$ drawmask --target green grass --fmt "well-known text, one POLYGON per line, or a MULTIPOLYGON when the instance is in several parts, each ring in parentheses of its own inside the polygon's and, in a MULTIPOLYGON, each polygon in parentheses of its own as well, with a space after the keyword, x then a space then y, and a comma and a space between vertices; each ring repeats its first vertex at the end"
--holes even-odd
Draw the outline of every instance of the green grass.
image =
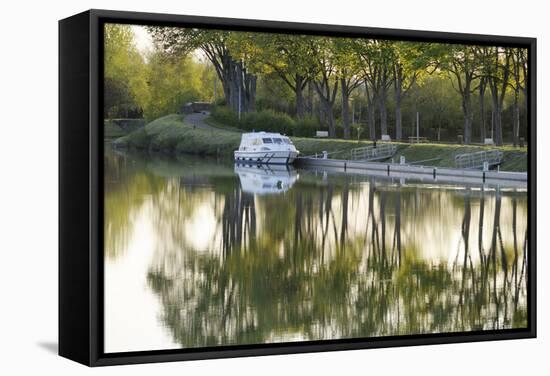
MULTIPOLYGON (((205 155, 230 157, 235 149, 239 148, 241 134, 230 127, 226 127, 208 118, 207 123, 218 128, 211 130, 197 129, 184 122, 182 115, 169 115, 153 121, 143 127, 115 140, 115 146, 140 149, 164 151, 168 153, 205 155)), ((457 154, 473 152, 488 149, 494 149, 494 147, 470 146, 447 144, 418 144, 396 143, 397 147, 396 160, 402 155, 410 162, 430 160, 419 164, 443 167, 454 167, 454 158, 457 154)), ((371 142, 334 139, 323 139, 292 137, 293 142, 302 155, 312 155, 326 150, 332 157, 346 159, 350 149, 362 146, 370 145, 371 142)), ((506 146, 498 148, 504 151, 504 159, 500 169, 507 171, 527 171, 527 150, 506 146)))
POLYGON ((167 115, 151 122, 144 127, 133 132, 128 135, 115 140, 115 145, 139 149, 148 149, 159 150, 171 153, 185 153, 203 155, 230 155, 240 144, 240 134, 221 129, 209 130, 194 128, 191 125, 184 123, 181 115, 167 115))
POLYGON ((104 137, 107 138, 115 138, 123 136, 127 134, 127 132, 125 131, 119 126, 111 121, 107 120, 104 123, 104 137))
POLYGON ((104 137, 109 139, 122 137, 138 129, 142 126, 144 121, 141 119, 108 119, 104 121, 104 137), (124 125, 123 127, 118 124, 123 123, 124 125))

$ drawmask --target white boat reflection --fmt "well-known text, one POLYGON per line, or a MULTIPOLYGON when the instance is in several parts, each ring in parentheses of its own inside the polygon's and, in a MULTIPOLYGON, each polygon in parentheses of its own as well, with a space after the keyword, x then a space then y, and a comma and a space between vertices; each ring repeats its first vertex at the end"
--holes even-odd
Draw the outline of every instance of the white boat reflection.
POLYGON ((299 174, 292 166, 286 165, 246 164, 235 164, 234 170, 239 176, 241 187, 244 192, 261 195, 276 194, 288 191, 295 183, 299 179, 299 174))

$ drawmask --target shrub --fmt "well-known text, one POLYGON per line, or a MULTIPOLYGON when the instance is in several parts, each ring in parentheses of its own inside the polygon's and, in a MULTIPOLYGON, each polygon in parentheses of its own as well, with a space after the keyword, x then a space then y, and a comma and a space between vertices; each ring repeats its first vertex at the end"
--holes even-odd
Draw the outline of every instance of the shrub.
POLYGON ((213 108, 211 115, 216 121, 226 125, 250 131, 257 131, 276 132, 290 135, 294 135, 294 129, 297 127, 295 121, 289 116, 287 114, 275 112, 270 110, 246 113, 241 114, 241 118, 239 121, 237 113, 226 107, 217 107, 219 106, 213 108))
POLYGON ((259 131, 275 132, 292 135, 295 127, 295 122, 291 117, 285 114, 266 110, 267 111, 253 112, 244 114, 241 119, 240 123, 240 127, 247 130, 252 131, 252 130, 259 131))
POLYGON ((315 137, 316 131, 323 130, 327 130, 325 126, 319 123, 318 119, 311 117, 305 117, 307 118, 295 120, 294 136, 303 137, 315 137))
POLYGON ((211 115, 215 120, 225 125, 235 127, 239 127, 239 123, 238 118, 236 113, 227 107, 223 106, 216 106, 212 108, 211 115))

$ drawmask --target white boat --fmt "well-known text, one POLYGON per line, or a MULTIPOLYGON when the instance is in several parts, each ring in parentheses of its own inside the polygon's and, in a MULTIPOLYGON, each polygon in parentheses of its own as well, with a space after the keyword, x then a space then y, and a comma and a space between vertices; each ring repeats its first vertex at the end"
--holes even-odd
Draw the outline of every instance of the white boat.
POLYGON ((250 164, 242 164, 236 163, 233 170, 238 174, 240 181, 242 190, 247 193, 262 195, 278 194, 286 192, 295 184, 299 177, 298 173, 292 166, 282 165, 250 164))
POLYGON ((288 137, 278 133, 256 132, 251 133, 246 133, 242 134, 241 142, 238 150, 234 151, 234 158, 236 162, 241 163, 276 164, 292 164, 299 154, 292 142, 288 137))

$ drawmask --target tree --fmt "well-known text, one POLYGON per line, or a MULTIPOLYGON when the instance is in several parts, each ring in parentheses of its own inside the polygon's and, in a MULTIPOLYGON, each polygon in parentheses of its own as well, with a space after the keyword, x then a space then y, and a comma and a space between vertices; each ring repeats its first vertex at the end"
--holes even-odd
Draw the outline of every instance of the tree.
POLYGON ((360 60, 356 58, 353 40, 341 38, 333 38, 330 45, 336 66, 337 74, 340 84, 340 88, 342 100, 342 118, 344 134, 344 139, 349 139, 351 134, 349 103, 349 99, 353 91, 361 85, 363 81, 363 72, 360 60))
POLYGON ((439 45, 439 66, 450 76, 454 89, 458 92, 461 97, 462 107, 464 118, 463 135, 465 144, 471 143, 472 139, 473 107, 472 109, 472 94, 477 88, 476 83, 480 75, 481 62, 475 46, 461 45, 439 45))
POLYGON ((519 103, 520 91, 523 95, 526 103, 527 103, 527 74, 528 70, 527 61, 527 49, 515 48, 511 50, 513 83, 512 81, 510 85, 512 86, 514 94, 513 111, 513 142, 514 146, 517 146, 519 142, 520 116, 520 108, 519 103))
POLYGON ((147 69, 144 60, 135 47, 133 33, 130 26, 117 24, 106 24, 104 31, 104 115, 106 118, 111 117, 128 117, 129 112, 138 112, 143 106, 147 99, 147 85, 146 81, 147 69))
POLYGON ((400 41, 391 43, 392 53, 393 85, 394 89, 395 109, 395 140, 402 140, 402 102, 411 88, 432 62, 432 58, 430 46, 425 43, 401 42, 400 41))
POLYGON ((236 60, 232 57, 230 49, 231 39, 235 37, 234 33, 227 31, 156 26, 147 28, 159 49, 169 56, 180 58, 199 49, 207 57, 214 67, 217 75, 221 81, 227 105, 235 111, 245 112, 254 110, 255 105, 256 83, 257 77, 248 71, 246 62, 243 58, 236 60))
POLYGON ((330 137, 336 137, 335 119, 333 109, 338 89, 337 70, 332 49, 329 48, 330 39, 325 37, 311 37, 309 44, 312 55, 316 64, 315 69, 316 73, 313 81, 315 89, 319 97, 321 107, 325 115, 327 120, 330 137))
POLYGON ((494 129, 495 130, 494 139, 496 145, 503 145, 502 115, 505 95, 509 85, 511 57, 511 50, 508 48, 485 46, 478 49, 483 66, 482 73, 490 89, 492 102, 494 129))
POLYGON ((315 62, 312 56, 309 52, 309 37, 302 35, 278 34, 248 33, 234 42, 235 48, 240 54, 248 57, 248 60, 252 62, 254 72, 266 75, 275 74, 294 92, 295 98, 296 116, 300 119, 304 117, 305 109, 304 90, 312 78, 315 66, 315 62))
MULTIPOLYGON (((392 42, 370 39, 356 39, 355 44, 356 52, 361 60, 363 68, 363 73, 367 90, 369 90, 368 95, 370 98, 369 102, 375 102, 378 107, 380 118, 380 127, 381 135, 388 135, 387 122, 387 108, 386 104, 387 98, 387 90, 391 84, 392 49, 391 48, 392 42)), ((373 122, 369 126, 371 138, 374 137, 374 113, 372 107, 368 107, 369 115, 369 119, 373 122)))
POLYGON ((485 93, 487 85, 487 79, 484 77, 480 77, 479 90, 479 95, 480 117, 480 142, 484 143, 486 136, 486 124, 485 101, 485 93))
POLYGON ((197 62, 190 56, 180 59, 166 59, 161 52, 155 52, 148 58, 149 72, 148 78, 149 88, 149 99, 144 107, 145 117, 150 120, 169 114, 178 112, 182 104, 188 102, 197 101, 203 99, 202 88, 202 80, 207 70, 206 66, 197 62))

